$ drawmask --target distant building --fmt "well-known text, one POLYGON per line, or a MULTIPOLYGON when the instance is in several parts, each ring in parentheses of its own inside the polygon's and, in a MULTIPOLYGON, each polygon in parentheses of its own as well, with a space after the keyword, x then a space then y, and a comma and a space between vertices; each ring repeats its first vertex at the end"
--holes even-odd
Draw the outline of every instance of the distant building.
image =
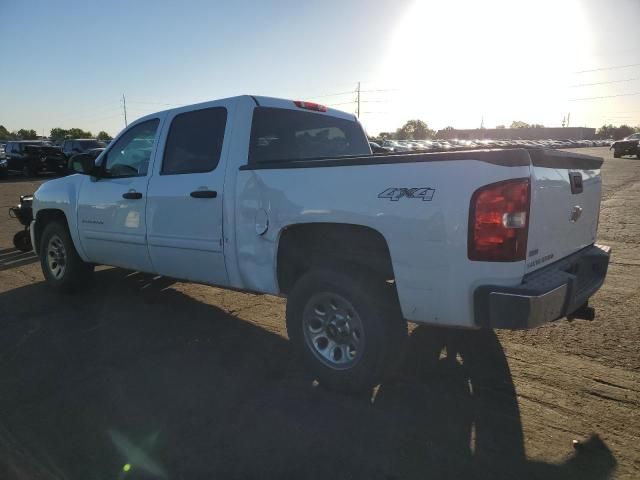
POLYGON ((465 129, 439 130, 437 133, 437 138, 444 139, 480 139, 515 140, 519 139, 526 140, 540 140, 545 139, 562 140, 566 139, 577 140, 587 140, 595 138, 596 129, 583 127, 549 128, 544 127, 542 128, 520 128, 488 129, 465 129))

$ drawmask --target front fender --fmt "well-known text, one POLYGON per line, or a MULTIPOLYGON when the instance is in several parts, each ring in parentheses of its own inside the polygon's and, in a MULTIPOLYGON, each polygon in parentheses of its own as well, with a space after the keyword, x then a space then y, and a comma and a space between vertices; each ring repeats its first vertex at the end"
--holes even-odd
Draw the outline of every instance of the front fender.
POLYGON ((77 222, 77 204, 78 194, 82 181, 88 178, 85 176, 76 174, 65 177, 45 182, 35 192, 32 206, 33 210, 33 216, 36 228, 42 228, 42 225, 38 225, 39 217, 41 222, 46 217, 45 213, 49 211, 53 212, 58 211, 64 214, 73 243, 79 255, 85 261, 89 261, 82 247, 79 237, 79 232, 77 222))

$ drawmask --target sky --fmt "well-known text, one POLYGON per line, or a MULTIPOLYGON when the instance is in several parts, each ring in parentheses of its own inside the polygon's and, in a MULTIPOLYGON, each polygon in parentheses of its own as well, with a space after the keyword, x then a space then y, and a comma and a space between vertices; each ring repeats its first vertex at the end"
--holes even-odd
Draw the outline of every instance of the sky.
POLYGON ((128 120, 175 106, 243 94, 263 95, 316 101, 349 112, 356 112, 355 89, 361 82, 361 121, 370 134, 396 129, 409 119, 420 118, 436 129, 451 125, 458 128, 492 127, 516 120, 559 127, 570 114, 570 125, 597 127, 606 123, 640 125, 640 0, 356 0, 182 1, 0 0, 0 38, 2 66, 0 78, 0 124, 11 130, 34 128, 40 135, 55 127, 79 127, 96 133, 103 129, 113 136, 124 127, 122 98, 125 94, 128 120))

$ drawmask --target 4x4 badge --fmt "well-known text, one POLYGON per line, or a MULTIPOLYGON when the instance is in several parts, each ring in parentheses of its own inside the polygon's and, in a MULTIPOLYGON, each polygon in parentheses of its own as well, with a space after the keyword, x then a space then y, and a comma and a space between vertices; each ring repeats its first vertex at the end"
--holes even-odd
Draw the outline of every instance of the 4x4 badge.
POLYGON ((435 193, 435 189, 427 187, 409 188, 404 188, 392 187, 386 189, 378 195, 378 198, 389 199, 392 201, 398 201, 402 198, 419 199, 423 201, 431 201, 435 193))

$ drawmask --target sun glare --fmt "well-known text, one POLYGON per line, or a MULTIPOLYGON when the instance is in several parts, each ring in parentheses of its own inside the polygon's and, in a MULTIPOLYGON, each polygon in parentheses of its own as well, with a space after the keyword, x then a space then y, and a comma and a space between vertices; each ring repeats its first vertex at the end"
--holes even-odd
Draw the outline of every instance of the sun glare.
POLYGON ((379 67, 376 83, 398 89, 387 98, 391 114, 381 118, 364 116, 363 121, 370 131, 377 131, 397 125, 409 118, 421 118, 436 126, 478 127, 483 119, 486 127, 521 118, 529 122, 558 124, 566 108, 568 74, 585 60, 590 48, 586 25, 578 1, 539 0, 535 2, 497 0, 444 2, 422 0, 411 4, 393 31, 388 49, 379 67))

